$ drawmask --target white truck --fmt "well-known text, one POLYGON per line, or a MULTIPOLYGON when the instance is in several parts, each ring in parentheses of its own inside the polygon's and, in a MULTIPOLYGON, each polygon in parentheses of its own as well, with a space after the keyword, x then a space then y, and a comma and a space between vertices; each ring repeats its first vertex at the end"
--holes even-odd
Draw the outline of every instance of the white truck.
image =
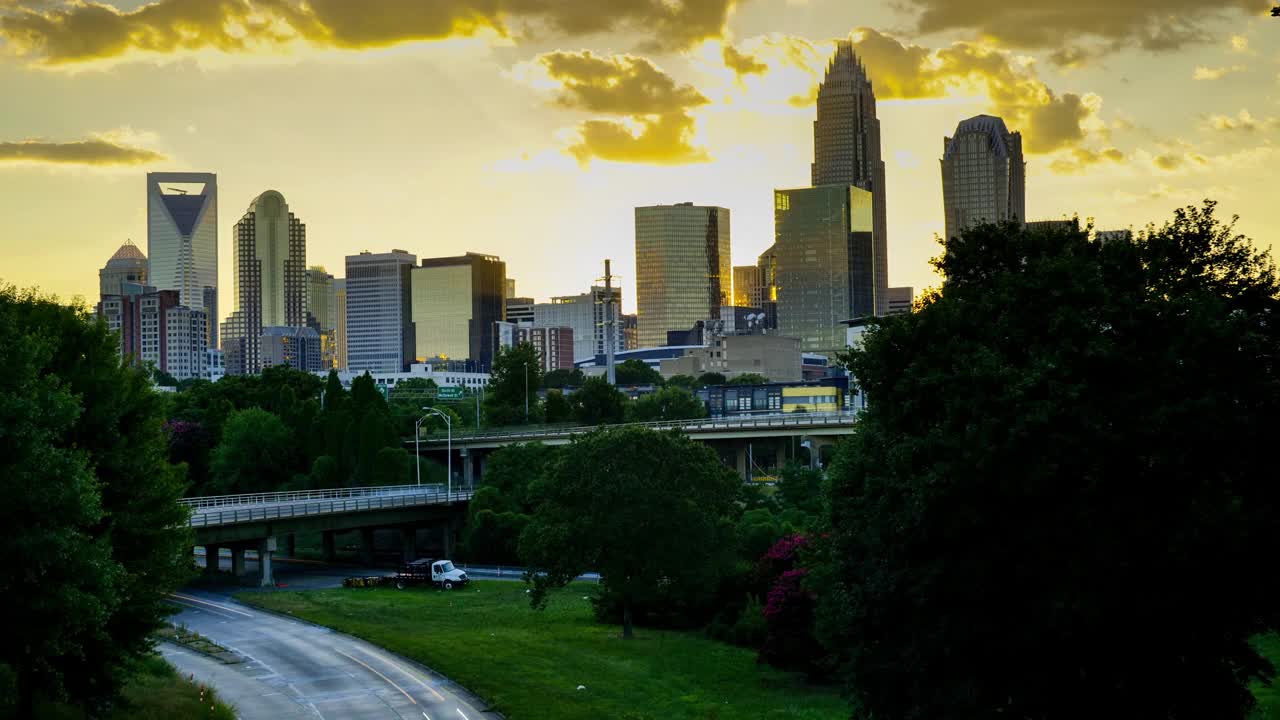
POLYGON ((401 589, 414 585, 420 585, 429 583, 437 587, 448 590, 464 586, 470 582, 465 572, 455 566, 451 561, 446 559, 436 560, 428 558, 423 558, 406 563, 394 576, 393 581, 396 588, 401 589))

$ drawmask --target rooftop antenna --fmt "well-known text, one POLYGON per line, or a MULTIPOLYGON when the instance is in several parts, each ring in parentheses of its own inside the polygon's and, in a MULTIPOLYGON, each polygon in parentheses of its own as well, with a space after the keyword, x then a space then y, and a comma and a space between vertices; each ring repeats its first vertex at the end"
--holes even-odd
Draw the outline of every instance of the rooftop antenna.
POLYGON ((188 191, 184 189, 180 188, 171 187, 167 189, 172 192, 178 193, 183 195, 187 195, 188 191))
POLYGON ((608 384, 616 385, 615 360, 615 314, 613 310, 614 300, 612 289, 611 260, 606 258, 604 262, 605 268, 603 280, 605 284, 604 313, 603 321, 605 341, 606 373, 608 384))

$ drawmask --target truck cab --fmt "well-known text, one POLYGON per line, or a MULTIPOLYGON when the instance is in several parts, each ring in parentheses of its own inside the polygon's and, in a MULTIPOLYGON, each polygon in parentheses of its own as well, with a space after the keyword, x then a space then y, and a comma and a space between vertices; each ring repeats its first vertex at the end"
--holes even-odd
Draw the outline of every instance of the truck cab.
POLYGON ((432 582, 439 587, 446 589, 465 586, 469 581, 465 572, 458 568, 449 560, 437 560, 431 564, 431 572, 432 582))
POLYGON ((437 587, 448 590, 467 585, 469 580, 465 572, 455 566, 450 560, 423 558, 405 564, 395 577, 395 583, 397 587, 402 588, 410 585, 423 584, 429 582, 437 587))

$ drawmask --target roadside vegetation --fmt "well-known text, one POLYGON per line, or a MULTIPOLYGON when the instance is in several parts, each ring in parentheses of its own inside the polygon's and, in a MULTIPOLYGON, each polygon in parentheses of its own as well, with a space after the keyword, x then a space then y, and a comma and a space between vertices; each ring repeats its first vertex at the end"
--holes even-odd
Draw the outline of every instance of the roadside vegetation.
MULTIPOLYGON (((210 720, 233 720, 237 717, 232 707, 219 700, 212 688, 202 685, 182 676, 160 657, 152 655, 140 661, 137 671, 123 688, 120 696, 114 706, 98 717, 102 720, 177 720, 187 718, 200 718, 210 720)), ((35 720, 82 720, 85 716, 81 709, 69 704, 43 701, 36 709, 35 720)))
POLYGON ((842 720, 848 717, 847 706, 833 688, 811 686, 803 677, 758 664, 752 651, 717 642, 696 631, 641 629, 633 640, 624 642, 619 625, 597 622, 590 599, 599 587, 579 582, 548 593, 545 610, 531 612, 524 586, 516 582, 480 581, 461 591, 372 589, 296 592, 244 593, 236 597, 242 602, 285 613, 355 635, 425 664, 492 703, 510 720, 638 719, 643 718, 744 720, 749 719, 842 720))

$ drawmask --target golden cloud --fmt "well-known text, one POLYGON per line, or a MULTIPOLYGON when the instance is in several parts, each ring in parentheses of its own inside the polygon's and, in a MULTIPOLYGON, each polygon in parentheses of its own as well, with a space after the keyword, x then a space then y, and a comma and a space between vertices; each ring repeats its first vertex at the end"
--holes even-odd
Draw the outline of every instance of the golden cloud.
POLYGON ((1055 159, 1049 166, 1052 171, 1061 174, 1078 174, 1092 166, 1105 162, 1122 162, 1125 158, 1125 154, 1117 148, 1109 147, 1098 150, 1077 147, 1071 149, 1069 156, 1055 159))
POLYGON ((625 123, 611 120, 589 120, 579 125, 579 139, 568 150, 583 165, 588 165, 593 158, 615 162, 672 165, 707 162, 712 158, 704 148, 695 147, 691 141, 694 130, 694 118, 682 113, 670 113, 638 119, 639 131, 634 133, 625 123))
POLYGON ((78 2, 50 9, 24 2, 0 16, 0 37, 13 53, 54 66, 122 57, 137 50, 164 54, 210 48, 232 54, 274 49, 299 40, 321 48, 357 49, 470 36, 488 30, 509 38, 525 26, 545 27, 564 36, 573 37, 620 30, 639 32, 647 49, 682 50, 705 39, 721 37, 728 17, 739 0, 597 0, 593 2, 570 2, 557 0, 298 0, 158 0, 126 12, 106 3, 78 2))
POLYGON ((1242 72, 1247 68, 1242 65, 1233 65, 1235 66, 1213 68, 1202 66, 1197 66, 1194 70, 1192 76, 1194 80, 1217 80, 1230 74, 1242 72))
POLYGON ((136 166, 166 160, 166 156, 157 152, 116 142, 107 138, 100 137, 93 139, 59 143, 39 140, 29 140, 17 142, 0 142, 0 163, 26 163, 104 167, 109 166, 136 166))
POLYGON ((723 59, 725 66, 733 70, 739 78, 749 74, 764 75, 768 70, 768 65, 755 59, 752 55, 740 51, 731 45, 726 44, 723 49, 723 59))
POLYGON ((708 99, 691 86, 680 84, 645 58, 629 55, 598 56, 589 51, 574 52, 557 51, 540 55, 537 60, 546 70, 549 77, 563 86, 556 103, 563 107, 605 113, 633 116, 659 114, 681 111, 709 103, 708 99))
POLYGON ((1220 19, 1242 14, 1266 14, 1272 5, 1271 0, 1092 0, 1071 3, 1049 2, 1042 0, 1003 0, 997 3, 985 3, 979 8, 967 0, 907 0, 906 5, 918 9, 916 30, 922 34, 967 30, 996 43, 1010 47, 1058 50, 1088 46, 1092 52, 1107 52, 1136 46, 1153 51, 1174 50, 1188 44, 1214 39, 1207 26, 1220 19))
POLYGON ((1280 127, 1280 118, 1271 117, 1262 119, 1256 118, 1246 109, 1242 109, 1233 117, 1219 114, 1210 116, 1207 124, 1211 129, 1221 131, 1238 131, 1251 132, 1261 129, 1272 129, 1280 127))

